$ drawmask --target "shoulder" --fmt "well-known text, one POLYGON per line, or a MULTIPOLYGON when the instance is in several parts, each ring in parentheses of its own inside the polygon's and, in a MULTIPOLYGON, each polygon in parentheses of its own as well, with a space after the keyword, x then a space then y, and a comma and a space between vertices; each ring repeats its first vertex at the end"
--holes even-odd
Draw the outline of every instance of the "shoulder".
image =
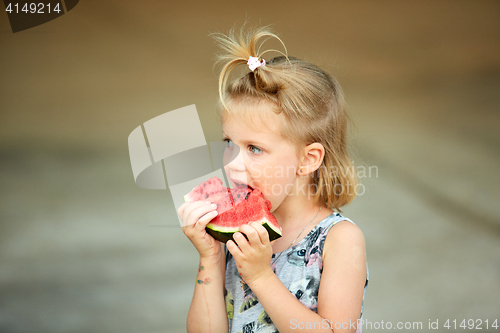
POLYGON ((350 221, 344 220, 337 223, 331 227, 326 236, 325 242, 324 244, 323 259, 327 260, 331 257, 342 253, 351 252, 354 250, 359 253, 360 251, 365 252, 365 239, 363 233, 359 227, 350 221))

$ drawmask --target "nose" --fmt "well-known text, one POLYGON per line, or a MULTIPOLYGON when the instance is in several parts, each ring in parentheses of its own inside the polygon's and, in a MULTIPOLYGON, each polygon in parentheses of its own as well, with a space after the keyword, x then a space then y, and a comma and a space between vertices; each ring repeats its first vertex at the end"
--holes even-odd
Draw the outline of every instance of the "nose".
POLYGON ((242 153, 238 146, 237 145, 233 145, 225 148, 224 155, 224 166, 235 171, 245 171, 245 165, 242 153))
POLYGON ((224 167, 225 171, 229 178, 231 178, 245 184, 247 183, 246 170, 245 164, 242 152, 236 144, 231 147, 226 147, 224 154, 224 167))

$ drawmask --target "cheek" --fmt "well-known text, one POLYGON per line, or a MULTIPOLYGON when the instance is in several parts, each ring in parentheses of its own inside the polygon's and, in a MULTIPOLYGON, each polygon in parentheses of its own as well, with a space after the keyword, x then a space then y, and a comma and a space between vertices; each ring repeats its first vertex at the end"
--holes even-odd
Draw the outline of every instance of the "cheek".
POLYGON ((280 165, 272 167, 268 166, 256 170, 252 177, 256 186, 262 191, 265 198, 271 201, 273 207, 275 207, 281 203, 285 197, 292 193, 295 185, 295 172, 293 167, 280 165))

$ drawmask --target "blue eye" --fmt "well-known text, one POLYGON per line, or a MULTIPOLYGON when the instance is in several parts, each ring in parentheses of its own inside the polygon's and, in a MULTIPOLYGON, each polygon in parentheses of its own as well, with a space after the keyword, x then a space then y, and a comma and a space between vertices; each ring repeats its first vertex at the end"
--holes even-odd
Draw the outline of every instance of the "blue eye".
POLYGON ((305 256, 306 252, 306 250, 304 249, 300 249, 302 250, 297 251, 297 255, 300 256, 305 256))
POLYGON ((264 151, 263 150, 257 147, 252 145, 253 146, 249 146, 250 153, 251 151, 254 154, 260 154, 264 151))
MULTIPOLYGON (((248 149, 251 153, 256 155, 264 153, 262 149, 252 145, 251 145, 247 147, 249 148, 248 149)), ((224 138, 224 140, 227 144, 226 148, 230 148, 234 146, 234 144, 231 139, 227 138, 224 138)))

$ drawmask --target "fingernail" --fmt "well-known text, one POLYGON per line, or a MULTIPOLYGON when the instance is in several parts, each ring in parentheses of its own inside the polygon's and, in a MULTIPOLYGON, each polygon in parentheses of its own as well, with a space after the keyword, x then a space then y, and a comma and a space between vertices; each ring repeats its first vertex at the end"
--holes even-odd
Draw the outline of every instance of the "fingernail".
POLYGON ((212 213, 213 215, 217 215, 219 213, 217 211, 213 211, 212 213))
POLYGON ((216 204, 212 204, 211 207, 213 208, 217 208, 217 205, 216 204))
POLYGON ((209 201, 204 202, 207 204, 211 204, 211 202, 209 201))

